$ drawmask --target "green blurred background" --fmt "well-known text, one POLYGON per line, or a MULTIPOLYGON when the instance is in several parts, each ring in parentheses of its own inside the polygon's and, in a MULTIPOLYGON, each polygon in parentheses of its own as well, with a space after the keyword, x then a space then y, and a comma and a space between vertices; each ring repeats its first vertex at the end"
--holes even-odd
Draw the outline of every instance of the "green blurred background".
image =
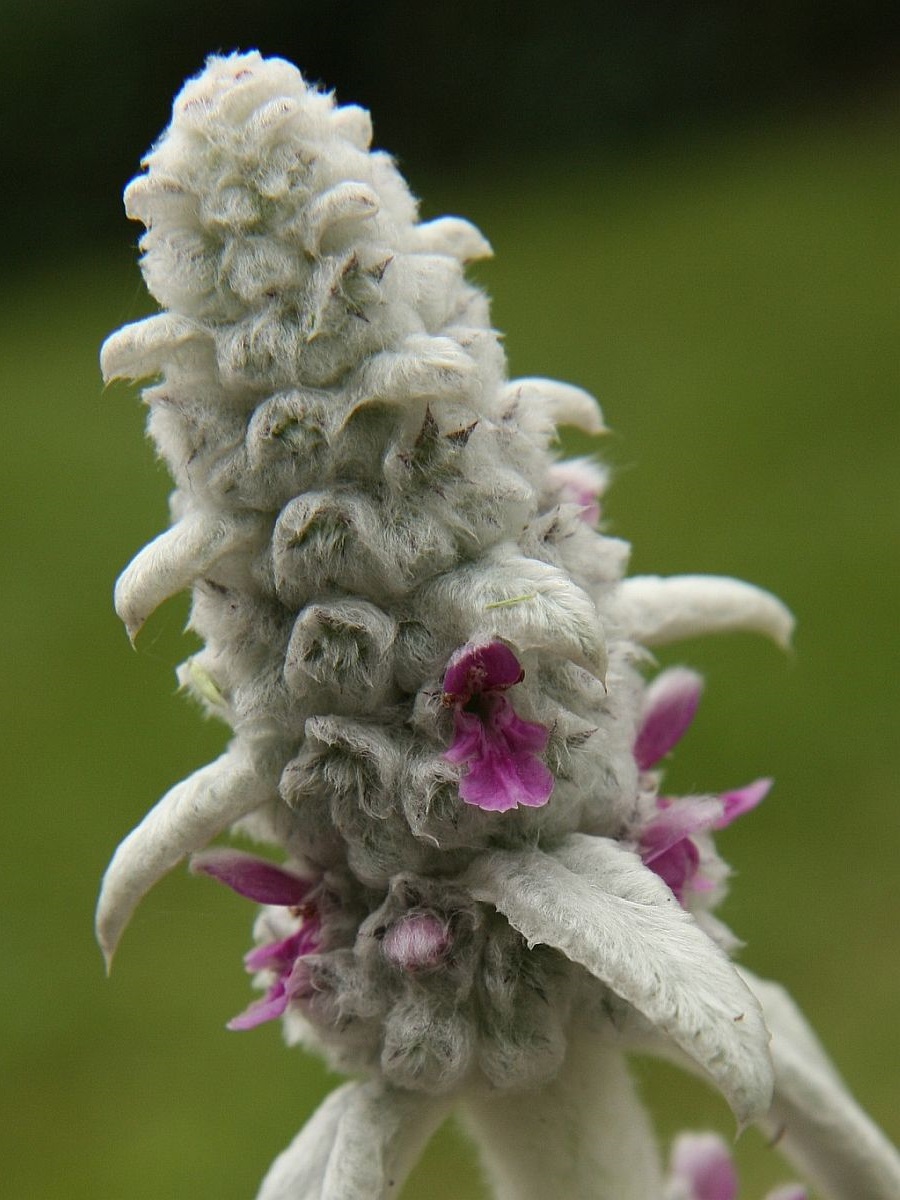
MULTIPOLYGON (((141 1200, 250 1197, 266 1166, 333 1083, 317 1063, 282 1047, 277 1027, 231 1035, 223 1025, 249 998, 240 958, 250 939, 247 904, 176 870, 139 910, 108 982, 90 933, 98 879, 115 845, 170 784, 217 754, 227 735, 176 697, 173 667, 190 652, 183 599, 162 608, 132 651, 111 610, 111 584, 128 558, 166 523, 167 478, 142 437, 142 411, 133 390, 100 388, 96 352, 105 334, 149 310, 118 194, 166 118, 173 91, 209 50, 258 47, 284 55, 375 113, 377 141, 398 153, 428 216, 451 210, 471 216, 493 240, 497 259, 477 272, 492 296, 513 372, 577 381, 598 395, 613 433, 595 448, 617 468, 606 525, 634 543, 634 571, 734 573, 777 591, 800 619, 792 656, 748 636, 685 644, 661 657, 698 666, 709 680, 702 711, 668 771, 671 790, 714 789, 773 773, 778 783, 764 807, 719 839, 737 874, 723 915, 747 942, 747 965, 790 986, 860 1097, 895 1139, 900 1138, 897 913, 900 528, 897 211, 900 193, 896 6, 884 4, 556 4, 273 4, 251 17, 232 4, 183 6, 164 0, 28 5, 2 4, 7 53, 0 87, 4 288, 0 297, 0 388, 5 402, 4 559, 6 829, 0 883, 5 986, 0 997, 2 1193, 12 1200, 141 1200)), ((732 1132, 723 1103, 668 1067, 636 1067, 662 1131, 710 1125, 732 1132)), ((404 1193, 406 1200, 472 1200, 483 1195, 469 1149, 449 1130, 435 1142, 404 1193)), ((790 1173, 753 1132, 739 1143, 747 1200, 790 1173)))

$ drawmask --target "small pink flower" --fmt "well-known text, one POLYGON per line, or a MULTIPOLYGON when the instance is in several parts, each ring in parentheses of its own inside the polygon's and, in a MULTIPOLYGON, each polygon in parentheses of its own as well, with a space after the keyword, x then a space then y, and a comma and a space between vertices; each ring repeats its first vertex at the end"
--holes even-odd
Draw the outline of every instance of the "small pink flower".
POLYGON ((208 875, 245 897, 259 903, 285 907, 301 922, 298 928, 286 937, 256 947, 245 956, 244 962, 248 972, 269 971, 275 975, 263 998, 227 1023, 229 1030, 246 1030, 282 1015, 291 1001, 305 995, 308 984, 303 959, 318 949, 321 930, 321 914, 311 894, 316 885, 314 881, 302 878, 264 859, 237 850, 216 849, 192 856, 191 872, 208 875))
POLYGON ((722 1138, 713 1133, 685 1134, 679 1135, 674 1144, 671 1157, 671 1172, 674 1179, 681 1183, 692 1200, 736 1200, 738 1192, 738 1177, 729 1149, 722 1138))
POLYGON ((687 890, 709 890, 713 885, 699 874, 700 851, 692 836, 725 828, 739 817, 761 803, 771 788, 773 781, 765 778, 715 797, 657 797, 657 813, 641 830, 639 847, 642 859, 670 888, 682 904, 687 890))
POLYGON ((445 959, 451 943, 447 925, 431 912, 413 912, 400 919, 388 928, 382 943, 383 953, 393 965, 409 972, 427 971, 439 966, 445 959))
MULTIPOLYGON (((713 1133, 682 1133, 675 1139, 670 1158, 669 1193, 676 1195, 682 1200, 737 1200, 739 1186, 738 1177, 731 1153, 724 1139, 713 1133)), ((798 1185, 786 1185, 768 1193, 766 1200, 809 1200, 806 1189, 798 1185)))
MULTIPOLYGON (((759 804, 771 789, 772 779, 760 779, 744 787, 723 793, 716 797, 656 798, 656 811, 640 832, 639 847, 643 862, 664 880, 682 904, 687 890, 708 890, 713 885, 700 875, 700 850, 693 837, 723 828, 759 804)), ((685 668, 673 668, 660 674, 646 690, 642 719, 632 751, 639 769, 646 772, 662 759, 684 735, 694 718, 702 691, 702 677, 685 668)))
POLYGON ((692 722, 698 707, 703 687, 703 680, 697 673, 686 668, 677 667, 662 672, 646 689, 641 722, 633 749, 635 759, 640 770, 648 770, 663 758, 684 735, 692 722))
POLYGON ((468 644, 455 652, 448 665, 443 684, 443 703, 455 710, 455 733, 453 743, 443 756, 450 762, 465 764, 467 769, 460 778, 459 792, 465 802, 489 811, 506 811, 520 805, 538 807, 548 801, 554 785, 554 776, 537 756, 546 748, 549 732, 544 725, 523 720, 515 711, 505 692, 523 679, 524 671, 514 653, 502 642, 494 641, 486 644, 468 644))
POLYGON ((578 505, 581 509, 581 519, 593 527, 599 523, 601 515, 601 497, 607 486, 607 473, 589 458, 559 461, 550 467, 547 473, 548 483, 556 490, 559 501, 578 505))

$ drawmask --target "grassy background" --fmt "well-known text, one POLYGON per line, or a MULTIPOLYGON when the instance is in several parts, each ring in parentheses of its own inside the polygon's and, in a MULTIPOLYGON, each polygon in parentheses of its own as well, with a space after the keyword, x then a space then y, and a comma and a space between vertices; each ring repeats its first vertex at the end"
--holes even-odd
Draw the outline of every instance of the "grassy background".
MULTIPOLYGON (((776 590, 799 615, 795 654, 788 657, 749 636, 685 644, 663 658, 699 666, 709 679, 703 708, 668 773, 673 792, 736 785, 770 772, 778 782, 766 805, 719 840, 738 874, 723 915, 749 944, 743 959, 760 973, 782 979, 800 1000, 860 1097, 895 1139, 900 1136, 895 1079, 900 1050, 896 865, 899 842, 896 749, 900 696, 896 666, 900 580, 896 215, 900 201, 896 105, 871 103, 855 112, 771 121, 596 164, 571 164, 483 180, 415 180, 429 211, 466 211, 493 239, 498 259, 481 270, 515 373, 565 378, 594 390, 615 433, 597 448, 618 467, 607 525, 634 543, 634 571, 733 573, 776 590)), ((247 905, 177 871, 159 886, 136 916, 108 982, 90 933, 98 879, 115 844, 171 783, 217 754, 226 736, 175 698, 173 668, 192 648, 181 632, 187 604, 174 600, 153 618, 133 653, 110 608, 111 582, 132 553, 163 527, 168 481, 141 437, 141 408, 127 388, 100 389, 95 354, 104 334, 148 310, 124 231, 120 245, 8 281, 0 301, 0 389, 6 401, 3 624, 6 827, 0 885, 3 960, 0 1155, 9 1200, 158 1200, 158 1196, 249 1197, 267 1165, 332 1084, 318 1065, 282 1047, 275 1026, 236 1036, 222 1027, 249 999, 240 959, 250 937, 247 905)), ((732 1130, 722 1103, 674 1071, 640 1065, 639 1076, 664 1130, 701 1124, 732 1130)), ((452 1130, 439 1137, 406 1190, 406 1200, 463 1200, 481 1195, 473 1162, 452 1130)), ((752 1133, 740 1143, 747 1200, 789 1173, 752 1133)))

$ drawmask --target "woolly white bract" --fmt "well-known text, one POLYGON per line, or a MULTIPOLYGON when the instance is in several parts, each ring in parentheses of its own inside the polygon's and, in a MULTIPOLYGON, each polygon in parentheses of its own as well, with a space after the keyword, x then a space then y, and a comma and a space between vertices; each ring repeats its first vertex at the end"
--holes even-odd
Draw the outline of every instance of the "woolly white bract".
POLYGON ((128 213, 145 223, 142 268, 163 312, 113 334, 101 352, 105 378, 157 379, 145 392, 150 434, 175 478, 171 527, 137 555, 116 586, 116 607, 133 639, 153 609, 183 588, 193 591, 191 625, 206 644, 178 676, 235 734, 223 757, 174 787, 119 847, 104 878, 96 929, 108 959, 141 896, 189 853, 196 868, 263 904, 248 965, 267 991, 234 1027, 282 1016, 288 1039, 319 1047, 332 1063, 361 1077, 335 1092, 265 1178, 261 1200, 371 1200, 397 1194, 422 1145, 452 1107, 463 1111, 499 1196, 659 1200, 666 1185, 651 1132, 623 1067, 627 1050, 671 1054, 702 1073, 724 1093, 740 1121, 784 1122, 788 1152, 834 1198, 897 1200, 898 1160, 850 1099, 786 1000, 772 986, 742 979, 726 953, 733 941, 709 911, 726 878, 709 833, 758 802, 769 785, 678 803, 659 796, 655 762, 681 733, 700 692, 690 671, 647 689, 637 668, 644 647, 699 633, 753 628, 786 642, 792 619, 777 599, 745 583, 712 577, 622 579, 628 547, 593 528, 605 475, 587 461, 559 462, 553 447, 558 424, 601 430, 596 404, 577 387, 540 379, 510 381, 483 294, 464 279, 464 263, 491 253, 481 233, 457 216, 424 223, 390 157, 370 150, 369 115, 308 87, 292 65, 253 54, 212 60, 176 99, 172 123, 125 194, 128 213), (236 852, 197 853, 229 826, 281 850, 282 867, 236 852))

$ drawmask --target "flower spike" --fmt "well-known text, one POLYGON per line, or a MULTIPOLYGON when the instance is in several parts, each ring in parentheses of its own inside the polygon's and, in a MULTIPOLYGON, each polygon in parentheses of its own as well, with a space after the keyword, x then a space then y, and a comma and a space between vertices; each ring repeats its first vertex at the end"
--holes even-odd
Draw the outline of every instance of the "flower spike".
POLYGON ((140 898, 181 860, 259 907, 245 967, 262 996, 227 1024, 236 1031, 279 1020, 289 1043, 310 1047, 359 1080, 335 1091, 266 1174, 257 1200, 391 1200, 439 1122, 458 1107, 480 1147, 497 1200, 736 1200, 731 1161, 716 1140, 678 1146, 669 1179, 625 1057, 647 1049, 673 1057, 715 1085, 742 1123, 786 1124, 783 1147, 832 1200, 897 1200, 898 1158, 850 1098, 798 1017, 770 986, 744 980, 728 958, 737 941, 713 913, 729 878, 713 836, 764 799, 770 780, 694 798, 660 794, 663 762, 691 725, 703 685, 683 666, 644 683, 648 648, 701 634, 755 629, 787 645, 793 618, 772 594, 736 580, 711 576, 625 577, 629 546, 599 527, 609 471, 589 458, 560 457, 559 426, 599 435, 604 422, 594 399, 578 386, 535 377, 511 380, 485 295, 465 277, 465 264, 491 255, 485 236, 460 216, 426 221, 391 157, 374 150, 368 113, 308 84, 292 64, 255 53, 213 57, 175 100, 171 120, 126 191, 126 211, 143 223, 141 271, 162 311, 109 337, 100 355, 104 379, 147 379, 148 431, 175 481, 171 526, 137 555, 116 584, 116 607, 132 640, 155 608, 180 591, 191 592, 190 630, 203 643, 179 676, 234 733, 227 753, 173 788, 116 850, 100 891, 96 933, 108 962, 140 898), (268 858, 208 844, 228 828, 272 848, 268 858))

